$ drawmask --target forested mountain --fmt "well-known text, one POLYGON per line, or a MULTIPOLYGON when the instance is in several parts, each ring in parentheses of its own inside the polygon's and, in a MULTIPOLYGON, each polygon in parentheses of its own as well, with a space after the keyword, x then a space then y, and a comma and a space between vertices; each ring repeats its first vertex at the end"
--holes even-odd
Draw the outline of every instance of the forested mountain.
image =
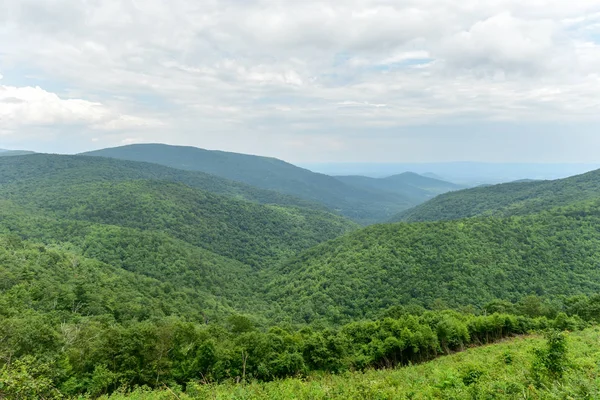
POLYGON ((259 291, 256 275, 258 269, 267 268, 302 250, 355 229, 356 225, 342 217, 323 211, 289 205, 257 203, 238 199, 243 196, 294 203, 294 198, 195 172, 187 172, 148 164, 92 157, 33 155, 0 159, 0 231, 38 243, 51 244, 72 250, 75 254, 154 279, 184 291, 193 307, 192 312, 182 311, 185 315, 197 315, 201 312, 212 318, 250 310, 257 315, 263 315, 265 308, 255 294, 259 291), (206 187, 225 196, 197 188, 206 187))
POLYGON ((480 306, 496 298, 512 300, 531 294, 551 297, 581 293, 594 293, 600 291, 600 271, 597 267, 600 260, 600 199, 525 217, 484 218, 428 223, 402 223, 372 226, 320 245, 307 251, 278 270, 274 276, 268 291, 274 301, 279 301, 285 311, 299 320, 310 321, 324 316, 332 322, 372 316, 375 312, 397 304, 417 303, 430 307, 440 304, 456 307, 464 305, 480 306))
MULTIPOLYGON (((595 172, 561 181, 516 183, 472 190, 507 191, 501 196, 491 196, 481 217, 447 221, 383 224, 360 229, 357 224, 306 200, 195 171, 185 171, 149 163, 88 156, 31 155, 0 158, 0 367, 0 398, 65 398, 82 395, 94 397, 125 387, 167 388, 172 393, 211 391, 218 382, 260 382, 325 372, 338 373, 424 362, 437 356, 535 330, 551 328, 575 330, 600 320, 600 229, 600 211, 595 172), (515 188, 525 198, 515 202, 515 188)), ((433 179, 403 173, 383 181, 385 185, 411 187, 420 190, 451 190, 433 179)), ((447 196, 473 192, 469 190, 442 195, 447 196)))
POLYGON ((330 176, 312 172, 277 159, 229 152, 205 150, 193 147, 173 146, 161 144, 137 144, 83 153, 89 156, 100 156, 128 160, 149 162, 185 170, 200 171, 251 185, 256 187, 273 190, 323 204, 358 222, 366 224, 386 220, 398 212, 414 205, 416 201, 401 194, 383 191, 373 188, 367 189, 346 184, 330 176))
POLYGON ((33 187, 38 185, 47 186, 66 186, 91 182, 122 181, 146 179, 167 181, 180 183, 209 192, 234 198, 266 204, 290 205, 323 210, 327 209, 322 205, 273 191, 256 188, 252 186, 200 172, 185 171, 150 163, 114 159, 110 158, 41 154, 20 157, 0 158, 0 185, 10 183, 28 184, 33 187))
POLYGON ((0 149, 0 157, 9 156, 13 156, 24 155, 33 154, 35 153, 31 151, 19 150, 10 150, 0 149))
MULTIPOLYGON (((203 320, 205 316, 213 316, 215 308, 224 307, 221 311, 235 312, 218 295, 219 289, 213 288, 214 293, 205 287, 192 289, 188 285, 178 286, 164 277, 152 278, 145 274, 136 273, 83 255, 67 244, 46 246, 24 242, 15 234, 1 234, 0 239, 0 273, 2 277, 0 299, 4 316, 30 313, 49 314, 62 321, 70 321, 83 315, 92 316, 111 316, 116 321, 122 322, 174 315, 203 320)), ((211 275, 206 274, 204 278, 212 278, 214 284, 228 282, 219 278, 219 274, 228 275, 230 270, 220 268, 211 275)), ((93 230, 98 227, 88 227, 91 240, 93 230)), ((240 269, 235 272, 239 274, 244 271, 240 269)), ((244 281, 237 281, 238 286, 244 281)))
MULTIPOLYGON (((132 306, 133 310, 140 310, 141 314, 121 317, 122 313, 111 309, 101 312, 119 320, 127 321, 130 317, 139 320, 154 316, 179 315, 194 319, 219 318, 232 314, 251 311, 257 316, 262 314, 266 308, 263 301, 254 295, 259 288, 255 270, 248 265, 190 244, 159 231, 147 231, 111 225, 59 218, 30 208, 25 209, 10 202, 0 200, 0 234, 9 235, 10 243, 20 244, 23 238, 32 243, 46 243, 51 248, 75 260, 86 259, 99 261, 94 266, 101 268, 111 267, 106 271, 128 271, 133 274, 126 279, 145 283, 139 285, 132 283, 132 302, 140 296, 134 292, 154 293, 153 282, 159 282, 167 294, 157 308, 148 307, 145 311, 132 306)), ((104 273, 102 280, 87 280, 86 276, 73 275, 74 282, 65 281, 66 291, 74 289, 75 282, 88 282, 78 288, 85 295, 98 294, 97 287, 107 289, 106 296, 110 297, 114 279, 121 279, 104 273)), ((39 292, 30 292, 36 287, 22 286, 23 280, 7 281, 1 290, 9 297, 14 289, 28 296, 39 292)), ((60 276, 71 270, 63 271, 62 264, 46 272, 60 276)), ((40 307, 53 307, 46 302, 52 300, 48 297, 40 298, 40 307)), ((9 267, 19 276, 23 267, 18 263, 9 267)), ((24 242, 23 246, 45 252, 44 245, 35 247, 24 242)), ((42 270, 35 280, 45 281, 42 270)), ((126 308, 129 301, 121 301, 126 308)), ((38 268, 44 268, 44 263, 39 263, 38 268)), ((68 268, 77 268, 78 262, 68 268)))
POLYGON ((374 178, 362 176, 336 176, 337 179, 350 185, 367 189, 373 189, 396 193, 411 199, 416 204, 422 203, 440 194, 450 191, 463 189, 465 187, 462 186, 410 172, 395 175, 384 178, 374 178))
POLYGON ((256 267, 260 267, 347 232, 355 227, 353 223, 333 214, 314 210, 257 204, 216 195, 175 183, 143 180, 123 182, 100 182, 64 185, 43 185, 39 180, 34 184, 18 184, 6 185, 0 192, 0 196, 17 204, 52 215, 59 219, 77 220, 133 228, 142 230, 163 232, 191 244, 256 267))
POLYGON ((576 202, 600 197, 600 169, 583 174, 563 179, 548 181, 534 181, 516 182, 490 186, 485 186, 453 192, 443 194, 427 202, 400 213, 391 220, 393 221, 431 221, 457 219, 478 216, 498 216, 525 215, 545 210, 557 206, 563 206, 576 202))

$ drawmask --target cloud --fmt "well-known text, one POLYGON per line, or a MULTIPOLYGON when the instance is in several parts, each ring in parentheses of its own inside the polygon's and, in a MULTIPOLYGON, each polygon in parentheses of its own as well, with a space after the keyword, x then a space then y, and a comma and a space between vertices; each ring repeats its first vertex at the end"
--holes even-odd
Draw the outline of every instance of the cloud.
POLYGON ((19 87, 0 85, 0 123, 4 128, 11 127, 15 129, 21 126, 35 125, 39 126, 50 125, 77 125, 90 126, 97 129, 114 130, 157 126, 160 122, 127 115, 119 115, 105 106, 101 103, 78 99, 64 99, 39 87, 19 87))
MULTIPOLYGON (((4 94, 0 103, 0 119, 7 121, 42 125, 59 131, 64 124, 85 126, 100 144, 117 144, 130 137, 129 130, 144 131, 144 139, 256 152, 266 149, 273 155, 296 153, 302 159, 305 147, 296 143, 338 143, 345 133, 344 151, 351 155, 354 129, 367 130, 371 138, 386 139, 389 129, 414 126, 461 125, 467 130, 478 124, 505 121, 526 124, 597 122, 600 118, 600 105, 597 99, 600 88, 600 2, 596 0, 491 0, 483 2, 478 0, 356 0, 284 2, 276 0, 171 0, 76 2, 65 0, 5 0, 0 18, 0 66, 12 95, 4 94), (276 143, 260 147, 267 139, 276 143)), ((356 141, 356 154, 363 144, 356 141)))

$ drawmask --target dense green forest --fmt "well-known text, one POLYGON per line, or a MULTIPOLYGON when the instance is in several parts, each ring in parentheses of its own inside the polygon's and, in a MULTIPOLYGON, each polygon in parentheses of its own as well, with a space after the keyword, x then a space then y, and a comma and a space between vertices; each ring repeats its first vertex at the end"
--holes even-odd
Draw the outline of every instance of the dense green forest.
MULTIPOLYGON (((527 201, 510 205, 490 200, 483 215, 458 220, 383 224, 364 228, 316 203, 195 171, 185 171, 154 164, 98 157, 41 155, 0 157, 0 306, 0 398, 57 398, 84 395, 94 398, 121 390, 158 390, 147 396, 195 396, 213 389, 223 397, 236 392, 251 399, 250 389, 269 397, 274 389, 287 393, 291 384, 304 394, 300 379, 317 382, 323 374, 341 374, 351 380, 377 370, 421 363, 470 347, 543 330, 578 330, 600 322, 600 202, 594 194, 600 175, 592 173, 560 181, 519 183, 475 189, 491 191, 491 200, 499 189, 535 185, 554 185, 554 198, 547 188, 527 192, 527 201)), ((544 358, 535 374, 517 384, 532 383, 538 391, 544 358)), ((430 179, 406 174, 393 179, 411 179, 416 188, 430 179)), ((464 382, 451 386, 456 396, 473 388, 464 382)), ((457 196, 472 191, 461 191, 440 196, 457 196)), ((347 390, 362 390, 351 384, 347 390)))
POLYGON ((258 267, 274 262, 323 241, 340 235, 354 228, 353 223, 335 215, 324 212, 300 208, 256 204, 211 194, 180 184, 148 180, 144 181, 114 182, 42 186, 38 183, 31 185, 21 184, 7 185, 0 196, 33 210, 39 210, 58 219, 78 220, 134 228, 147 231, 160 231, 191 244, 208 249, 218 254, 258 267))
POLYGON ((477 315, 452 311, 428 311, 419 307, 394 307, 384 311, 377 319, 358 321, 334 328, 315 325, 295 327, 289 324, 261 326, 245 315, 234 314, 219 323, 211 321, 202 312, 199 302, 189 291, 152 278, 146 278, 80 255, 62 247, 51 247, 25 242, 13 235, 0 235, 0 265, 3 278, 0 298, 0 396, 10 398, 51 398, 82 394, 96 396, 114 391, 122 386, 160 388, 165 386, 185 389, 194 383, 265 381, 320 372, 337 373, 418 363, 473 345, 489 343, 514 335, 547 328, 576 330, 598 320, 598 296, 564 298, 561 303, 525 298, 515 304, 493 302, 487 305, 488 315, 477 315), (534 302, 542 308, 531 307, 534 302))
POLYGON ((59 186, 67 187, 72 184, 78 184, 96 182, 114 182, 136 180, 159 180, 180 183, 212 193, 263 204, 274 204, 296 206, 322 210, 326 210, 325 206, 273 191, 261 189, 201 172, 185 171, 150 163, 111 159, 112 158, 39 154, 22 157, 13 157, 0 159, 0 185, 11 183, 28 184, 33 187, 38 186, 59 186))
MULTIPOLYGON (((214 190, 212 177, 199 173, 189 173, 193 187, 168 181, 140 180, 143 175, 179 179, 178 171, 163 167, 115 160, 85 157, 35 155, 24 157, 11 157, 11 162, 1 161, 0 206, 0 231, 24 239, 69 249, 80 256, 96 260, 147 277, 153 278, 184 291, 196 315, 202 313, 212 319, 221 318, 234 312, 252 312, 258 319, 277 312, 276 307, 268 305, 257 293, 261 293, 257 271, 269 267, 302 250, 356 228, 355 224, 331 213, 292 205, 264 204, 240 200, 237 191, 226 195, 218 195, 196 188, 206 181, 207 187, 214 190)), ((230 182, 215 177, 217 190, 230 182)))
POLYGON ((151 162, 185 170, 200 171, 236 181, 243 182, 256 187, 273 190, 323 204, 360 223, 366 224, 384 221, 401 211, 411 207, 429 198, 429 196, 415 198, 402 193, 402 191, 386 190, 381 188, 347 184, 331 176, 315 173, 274 158, 200 149, 192 147, 170 146, 159 144, 137 144, 83 153, 90 156, 99 156, 127 160, 151 162))
POLYGON ((497 218, 476 218, 458 221, 384 224, 368 227, 308 250, 277 270, 268 290, 274 301, 279 301, 285 311, 299 320, 310 321, 324 317, 331 321, 341 321, 372 316, 375 311, 394 305, 415 302, 428 307, 443 304, 455 307, 467 305, 479 306, 495 298, 513 300, 531 294, 551 296, 598 292, 600 288, 600 229, 600 201, 596 200, 551 210, 530 216, 497 218))
POLYGON ((433 221, 466 218, 476 216, 499 216, 526 215, 546 210, 552 207, 563 206, 579 201, 600 198, 600 172, 598 170, 567 178, 551 181, 525 181, 480 187, 443 194, 430 201, 400 213, 391 220, 408 222, 427 221, 433 221))

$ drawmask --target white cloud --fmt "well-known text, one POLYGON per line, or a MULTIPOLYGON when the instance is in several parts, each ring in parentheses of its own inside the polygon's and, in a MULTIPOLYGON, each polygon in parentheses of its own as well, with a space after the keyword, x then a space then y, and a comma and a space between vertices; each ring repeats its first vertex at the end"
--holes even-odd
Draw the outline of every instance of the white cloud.
POLYGON ((145 130, 144 139, 164 142, 160 128, 169 129, 169 141, 226 148, 250 146, 249 151, 260 152, 261 139, 247 142, 239 138, 253 135, 268 141, 284 133, 295 137, 268 148, 276 156, 300 141, 330 143, 331 135, 357 128, 369 129, 370 135, 384 137, 383 129, 413 125, 470 124, 493 121, 548 122, 599 121, 600 63, 600 0, 463 0, 339 0, 334 2, 262 0, 170 0, 79 2, 64 0, 5 0, 0 18, 0 68, 8 80, 21 70, 41 78, 24 84, 7 82, 13 95, 4 94, 0 109, 1 123, 18 121, 45 125, 82 124, 95 131, 87 138, 103 136, 117 143, 130 137, 128 130, 145 130), (44 82, 67 82, 68 89, 45 92, 44 82))
POLYGON ((78 125, 89 126, 100 129, 124 129, 156 126, 160 122, 127 115, 119 115, 105 106, 101 103, 78 99, 64 99, 39 87, 19 87, 0 85, 0 124, 5 128, 10 127, 15 129, 21 126, 36 125, 78 125))
POLYGON ((47 92, 39 87, 26 87, 0 86, 0 121, 4 124, 18 125, 23 124, 48 125, 53 124, 65 124, 94 123, 108 119, 108 111, 100 103, 87 101, 79 99, 61 99, 56 94, 47 92))

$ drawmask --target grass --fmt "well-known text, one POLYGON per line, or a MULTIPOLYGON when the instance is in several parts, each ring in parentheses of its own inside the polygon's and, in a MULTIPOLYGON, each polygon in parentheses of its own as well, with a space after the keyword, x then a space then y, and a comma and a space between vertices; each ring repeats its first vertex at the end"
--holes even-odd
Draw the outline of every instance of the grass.
POLYGON ((390 370, 371 370, 364 372, 352 372, 336 375, 313 376, 301 379, 297 378, 264 383, 254 382, 243 385, 234 383, 214 385, 191 384, 185 394, 170 388, 153 391, 141 389, 128 393, 115 394, 102 400, 243 399, 251 400, 258 399, 434 399, 600 399, 600 327, 596 327, 568 334, 568 367, 564 378, 559 381, 550 379, 536 380, 531 372, 534 359, 533 350, 544 345, 544 339, 539 336, 519 337, 496 344, 471 349, 422 364, 390 370))

